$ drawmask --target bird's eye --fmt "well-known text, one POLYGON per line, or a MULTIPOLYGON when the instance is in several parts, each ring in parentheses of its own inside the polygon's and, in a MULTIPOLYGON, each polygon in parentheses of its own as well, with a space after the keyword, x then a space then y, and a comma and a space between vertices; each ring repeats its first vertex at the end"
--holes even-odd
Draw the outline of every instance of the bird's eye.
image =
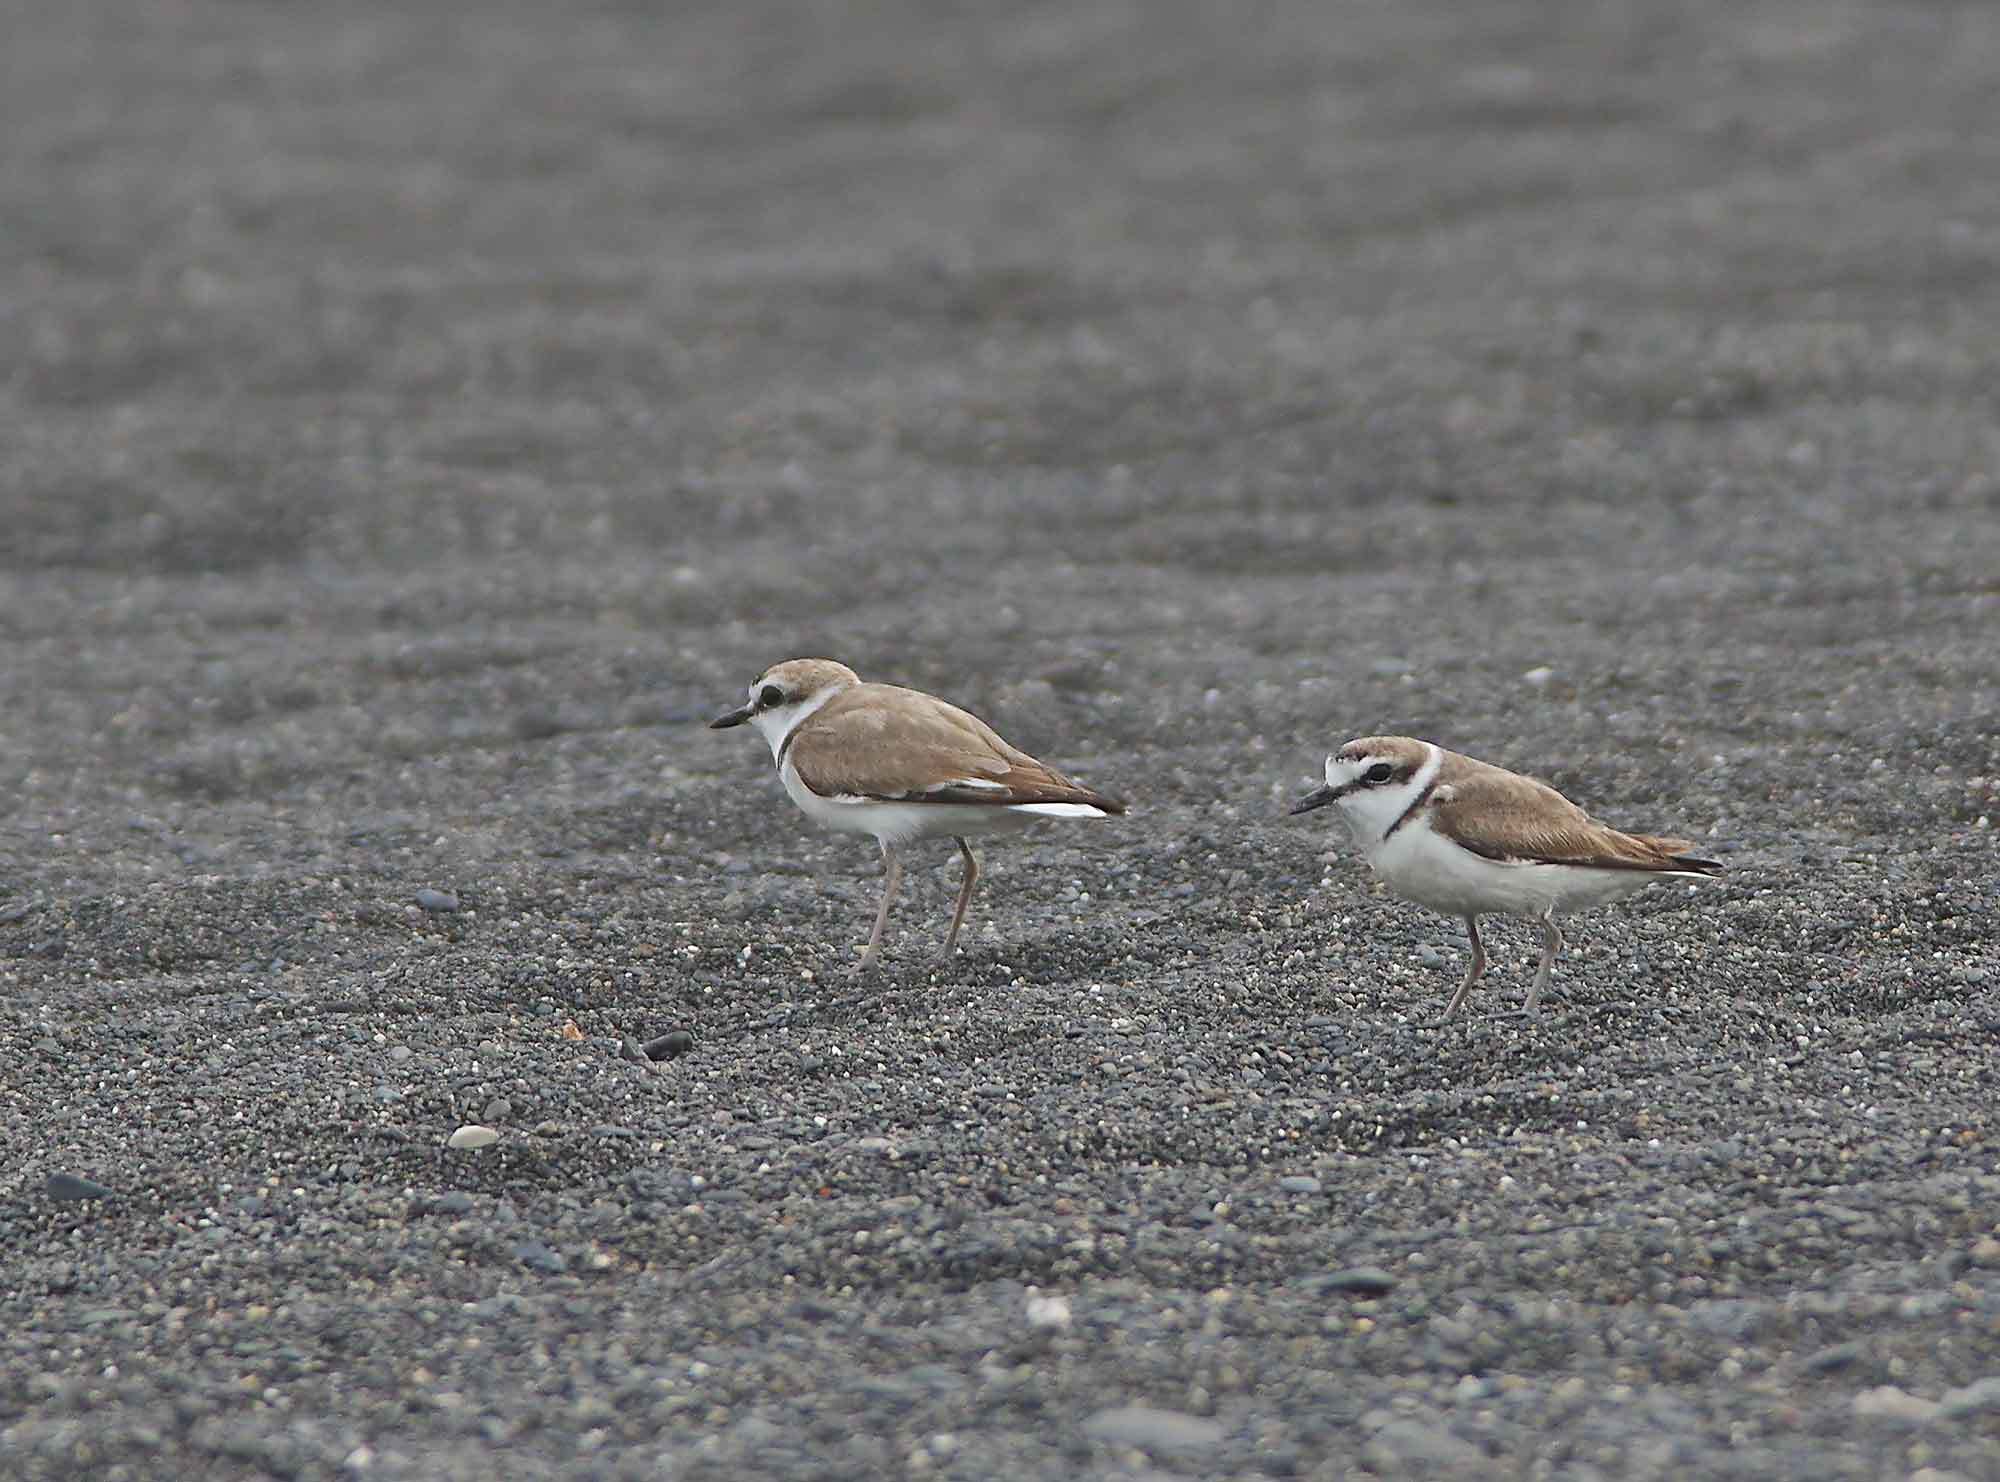
POLYGON ((1362 776, 1364 782, 1373 785, 1388 783, 1394 774, 1394 769, 1389 763, 1379 762, 1366 769, 1362 776))
POLYGON ((775 685, 765 685, 759 695, 759 704, 765 708, 775 707, 783 703, 784 699, 783 692, 775 685))

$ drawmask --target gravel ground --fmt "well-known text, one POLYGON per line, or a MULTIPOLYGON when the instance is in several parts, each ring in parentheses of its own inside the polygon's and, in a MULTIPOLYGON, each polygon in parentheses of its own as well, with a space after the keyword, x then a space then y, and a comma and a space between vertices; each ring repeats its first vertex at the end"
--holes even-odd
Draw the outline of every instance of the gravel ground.
MULTIPOLYGON (((2000 1478, 2000 658, 1999 9, 1946 3, 1045 4, 1020 7, 466 4, 10 3, 0 75, 0 564, 5 827, 0 833, 0 1472, 11 1478, 1141 1478, 2000 1478), (1732 866, 1720 889, 1665 888, 1576 920, 1545 1016, 1428 1027, 1465 961, 1459 926, 1378 893, 1327 816, 1283 816, 1340 739, 1403 730, 1547 777, 1615 823, 1686 833, 1732 866), (958 873, 948 842, 916 850, 880 979, 850 979, 880 881, 869 841, 810 832, 747 739, 700 728, 771 660, 821 652, 972 706, 1038 755, 1134 802, 1131 818, 995 843, 959 958, 935 963, 958 873)), ((1481 1011, 1519 1003, 1536 936, 1499 922, 1481 1011)))

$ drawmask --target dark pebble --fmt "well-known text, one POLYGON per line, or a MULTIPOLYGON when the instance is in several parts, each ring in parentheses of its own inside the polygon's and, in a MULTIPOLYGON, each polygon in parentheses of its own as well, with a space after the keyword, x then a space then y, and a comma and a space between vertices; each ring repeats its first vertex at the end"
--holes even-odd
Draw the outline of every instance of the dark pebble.
POLYGON ((55 1172, 48 1176, 45 1189, 51 1198, 61 1202, 71 1202, 108 1199, 114 1196, 114 1190, 95 1181, 65 1172, 55 1172))
POLYGON ((533 741, 550 738, 562 734, 567 728, 556 711, 538 707, 530 707, 519 712, 513 717, 512 728, 517 739, 533 741))
POLYGON ((1829 1372, 1847 1368, 1863 1356, 1863 1346, 1857 1342, 1847 1342, 1819 1350, 1803 1360, 1803 1367, 1810 1372, 1829 1372))
POLYGON ((524 1265, 533 1270, 547 1274, 561 1274, 567 1270, 567 1260, 561 1254, 540 1241, 529 1240, 518 1243, 513 1250, 515 1257, 524 1265))
POLYGON ((692 1050, 695 1038, 689 1030, 680 1029, 671 1031, 648 1042, 643 1047, 645 1055, 653 1061, 660 1061, 675 1058, 692 1050))
POLYGON ((1366 1296, 1379 1296, 1392 1291, 1398 1284, 1397 1278, 1381 1268, 1372 1266, 1356 1266, 1304 1278, 1300 1284, 1318 1294, 1343 1293, 1366 1296))
POLYGON ((426 912, 454 912, 459 910, 461 904, 459 899, 455 894, 426 887, 416 891, 414 897, 415 903, 426 912))

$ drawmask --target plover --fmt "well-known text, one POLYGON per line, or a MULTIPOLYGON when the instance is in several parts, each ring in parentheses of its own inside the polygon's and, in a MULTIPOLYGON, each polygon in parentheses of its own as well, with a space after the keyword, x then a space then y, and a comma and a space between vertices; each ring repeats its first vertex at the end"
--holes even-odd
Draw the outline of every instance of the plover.
POLYGON ((964 860, 963 879, 944 949, 946 959, 952 952, 979 874, 968 836, 1019 829, 1043 818, 1101 818, 1125 813, 1124 803, 1085 787, 1011 745, 977 717, 930 694, 891 685, 863 682, 852 669, 828 659, 796 659, 773 665, 748 687, 748 702, 714 719, 712 729, 754 724, 769 743, 782 783, 795 804, 813 821, 840 831, 873 834, 880 846, 886 870, 882 899, 859 971, 874 966, 901 874, 898 846, 923 837, 952 836, 964 860))
POLYGON ((1468 972, 1444 1011, 1446 1020, 1459 1008, 1487 966, 1477 919, 1489 912, 1532 917, 1542 925, 1545 947, 1523 1013, 1534 1013, 1563 944, 1556 913, 1606 903, 1664 879, 1713 879, 1723 874, 1723 865, 1692 855, 1687 840, 1621 832, 1595 820, 1549 785, 1412 737, 1386 736, 1352 739, 1325 759, 1325 785, 1296 803, 1293 815, 1337 803, 1368 864, 1395 895, 1465 920, 1473 955, 1468 972))

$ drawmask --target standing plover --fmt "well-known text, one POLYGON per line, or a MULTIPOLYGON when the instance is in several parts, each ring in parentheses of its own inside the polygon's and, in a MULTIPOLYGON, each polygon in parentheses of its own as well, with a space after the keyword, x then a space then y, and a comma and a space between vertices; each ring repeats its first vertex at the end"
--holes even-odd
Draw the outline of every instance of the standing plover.
POLYGON ((874 835, 887 867, 881 903, 859 969, 865 972, 875 964, 901 872, 897 846, 922 837, 950 836, 964 858, 963 881, 944 949, 946 959, 953 949, 980 871, 967 836, 1020 829, 1041 818, 1101 818, 1125 813, 1125 804, 1083 786, 1014 747, 972 714, 924 692, 885 684, 865 683, 848 667, 828 659, 796 659, 774 665, 749 686, 747 703, 713 720, 713 729, 753 723, 768 741, 786 792, 809 819, 836 830, 874 835))
POLYGON ((1724 873, 1721 864, 1691 855, 1690 841, 1620 832, 1597 821, 1542 782, 1407 736, 1355 738, 1325 759, 1325 784, 1291 808, 1294 815, 1336 803, 1373 872, 1398 896, 1465 920, 1473 953, 1469 970, 1444 1011, 1446 1020, 1459 1008, 1487 965, 1477 925, 1479 915, 1497 913, 1533 917, 1543 925, 1544 949, 1523 1013, 1534 1013, 1563 944, 1556 913, 1612 901, 1666 878, 1714 879, 1724 873))

